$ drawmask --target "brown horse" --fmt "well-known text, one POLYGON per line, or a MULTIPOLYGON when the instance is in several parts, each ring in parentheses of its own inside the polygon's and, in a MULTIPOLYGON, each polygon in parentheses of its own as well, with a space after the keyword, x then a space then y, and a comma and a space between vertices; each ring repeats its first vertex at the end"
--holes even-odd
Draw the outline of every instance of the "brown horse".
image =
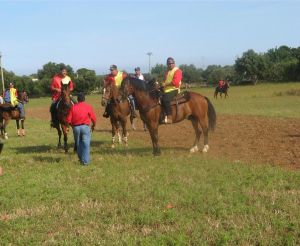
POLYGON ((127 118, 130 113, 130 121, 133 129, 135 129, 133 118, 131 115, 130 104, 128 98, 122 99, 120 95, 119 96, 119 91, 115 85, 109 85, 104 87, 102 96, 101 105, 105 107, 108 105, 109 108, 110 120, 112 128, 112 143, 111 148, 115 148, 116 136, 117 134, 119 144, 123 141, 126 146, 128 145, 127 119, 127 118), (119 129, 121 124, 122 130, 122 139, 119 129))
MULTIPOLYGON (((64 149, 66 154, 68 151, 68 139, 69 125, 66 119, 69 112, 73 104, 72 103, 70 95, 71 91, 70 90, 69 84, 62 84, 61 87, 61 96, 57 103, 56 108, 57 112, 57 120, 58 121, 54 122, 53 127, 57 129, 59 139, 57 147, 60 148, 61 146, 61 139, 62 133, 64 136, 64 149)), ((77 146, 73 147, 76 148, 76 147, 77 146)))
MULTIPOLYGON (((172 104, 172 121, 175 123, 179 122, 185 119, 189 119, 192 123, 195 133, 195 138, 193 146, 190 150, 191 153, 198 151, 198 145, 201 134, 203 131, 204 137, 204 143, 203 152, 207 152, 209 148, 208 141, 208 130, 214 130, 216 123, 216 114, 214 108, 209 99, 195 92, 185 92, 183 98, 172 104)), ((126 78, 122 80, 121 91, 123 93, 123 97, 126 97, 130 94, 134 95, 142 119, 146 124, 149 130, 153 146, 153 155, 161 155, 160 148, 158 142, 158 129, 162 116, 163 111, 160 102, 160 94, 155 87, 155 83, 151 82, 146 83, 135 78, 126 78)))
MULTIPOLYGON (((21 119, 20 116, 20 111, 9 103, 3 103, 5 104, 0 104, 0 121, 1 135, 6 139, 8 139, 8 133, 6 132, 6 128, 11 119, 16 120, 17 135, 20 136, 25 136, 25 131, 24 124, 25 118, 21 119), (20 120, 21 122, 21 130, 20 127, 20 120)), ((28 102, 28 97, 26 92, 24 91, 25 92, 20 93, 18 98, 19 102, 23 104, 23 105, 28 102)))
POLYGON ((229 85, 228 81, 225 81, 225 82, 224 86, 220 88, 219 85, 215 88, 214 98, 218 99, 217 98, 219 92, 220 94, 221 99, 222 97, 222 93, 226 94, 225 95, 225 100, 227 96, 228 98, 228 93, 229 85))

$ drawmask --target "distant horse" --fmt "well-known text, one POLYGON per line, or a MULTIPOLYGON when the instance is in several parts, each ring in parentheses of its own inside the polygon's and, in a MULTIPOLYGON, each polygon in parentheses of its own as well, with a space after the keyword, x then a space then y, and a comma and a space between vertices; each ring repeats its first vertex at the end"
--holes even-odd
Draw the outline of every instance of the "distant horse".
POLYGON ((217 98, 219 92, 220 94, 221 99, 222 97, 222 93, 226 94, 225 95, 225 98, 229 96, 228 95, 229 83, 226 81, 223 87, 220 88, 219 84, 215 89, 214 98, 218 99, 217 98))
POLYGON ((130 121, 133 129, 135 129, 133 118, 131 115, 131 108, 128 98, 122 99, 120 95, 116 86, 114 85, 109 85, 104 87, 102 96, 101 105, 105 107, 108 105, 108 107, 112 129, 112 143, 111 148, 115 148, 116 136, 117 134, 119 144, 123 141, 126 146, 128 145, 127 119, 128 115, 130 115, 130 121), (122 128, 122 139, 120 132, 119 133, 120 123, 122 128))
MULTIPOLYGON (((195 133, 195 138, 193 146, 190 150, 191 153, 198 151, 198 144, 202 131, 204 134, 204 143, 203 152, 207 152, 209 148, 208 141, 208 130, 214 130, 216 123, 216 114, 214 108, 209 99, 195 92, 186 92, 181 94, 181 97, 177 96, 178 100, 174 100, 171 102, 172 108, 172 121, 176 123, 186 119, 191 120, 195 133)), ((161 155, 160 148, 158 142, 158 127, 161 121, 163 110, 160 103, 160 94, 157 90, 153 82, 144 83, 146 82, 133 78, 124 78, 121 85, 121 92, 123 93, 123 97, 127 97, 130 94, 134 95, 142 119, 146 124, 149 130, 153 146, 153 155, 161 155)))
MULTIPOLYGON (((24 124, 25 118, 21 119, 20 116, 20 112, 17 107, 12 106, 10 103, 2 103, 4 104, 0 104, 0 121, 1 135, 6 139, 8 139, 8 135, 6 131, 6 128, 8 124, 11 119, 16 120, 17 134, 19 136, 25 136, 25 131, 24 124), (20 128, 20 120, 21 122, 21 131, 20 128)), ((25 91, 21 93, 20 93, 18 97, 19 103, 22 103, 23 105, 28 102, 28 97, 26 92, 25 91)))
MULTIPOLYGON (((56 106, 56 110, 57 118, 55 123, 54 121, 53 127, 57 129, 59 139, 57 147, 60 148, 61 146, 61 139, 62 133, 64 136, 64 149, 66 154, 68 151, 68 139, 69 125, 66 119, 69 112, 73 104, 71 100, 70 93, 71 93, 70 89, 69 84, 62 84, 61 87, 61 96, 56 106)), ((76 145, 74 148, 76 149, 76 145)))

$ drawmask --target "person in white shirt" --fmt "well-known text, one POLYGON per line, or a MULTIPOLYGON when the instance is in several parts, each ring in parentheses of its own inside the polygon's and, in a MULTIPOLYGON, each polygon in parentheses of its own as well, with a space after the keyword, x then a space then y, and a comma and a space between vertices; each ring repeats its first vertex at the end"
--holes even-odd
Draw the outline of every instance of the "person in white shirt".
POLYGON ((141 80, 144 80, 144 77, 140 70, 140 67, 137 67, 133 70, 135 70, 135 77, 141 80))
MULTIPOLYGON (((145 80, 143 75, 140 70, 140 67, 137 67, 133 70, 135 70, 135 75, 134 76, 139 79, 144 81, 145 80)), ((143 124, 144 131, 147 131, 147 127, 144 121, 143 124)))

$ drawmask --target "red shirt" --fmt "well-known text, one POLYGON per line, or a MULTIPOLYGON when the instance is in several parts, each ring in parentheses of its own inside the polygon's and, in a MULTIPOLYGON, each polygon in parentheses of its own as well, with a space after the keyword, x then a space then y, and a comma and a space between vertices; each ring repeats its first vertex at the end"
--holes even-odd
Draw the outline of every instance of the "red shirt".
MULTIPOLYGON (((55 101, 59 99, 61 94, 62 93, 54 90, 55 89, 61 89, 61 82, 63 78, 61 74, 58 74, 53 77, 52 82, 50 87, 52 92, 52 100, 56 100, 55 101)), ((70 80, 69 85, 71 92, 73 89, 73 84, 72 80, 70 80)))
MULTIPOLYGON (((178 88, 180 87, 180 83, 182 79, 182 73, 181 69, 177 69, 174 73, 173 79, 171 83, 176 87, 178 88)), ((165 76, 165 80, 167 77, 168 71, 166 71, 165 76)))
POLYGON ((223 80, 220 80, 219 83, 219 87, 223 87, 225 83, 223 80))
POLYGON ((96 117, 94 113, 93 109, 91 106, 84 102, 80 102, 74 105, 73 105, 67 117, 67 121, 70 125, 75 126, 84 124, 89 125, 90 125, 91 120, 95 126, 96 122, 96 117))

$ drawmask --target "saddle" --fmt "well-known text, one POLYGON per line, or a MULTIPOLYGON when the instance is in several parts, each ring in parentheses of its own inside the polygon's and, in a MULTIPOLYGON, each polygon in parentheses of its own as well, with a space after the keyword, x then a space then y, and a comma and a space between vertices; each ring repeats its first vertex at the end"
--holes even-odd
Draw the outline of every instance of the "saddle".
POLYGON ((190 100, 190 93, 187 91, 183 91, 185 92, 182 92, 175 96, 171 102, 170 103, 171 107, 173 105, 176 105, 184 103, 190 100))
POLYGON ((2 111, 7 111, 18 110, 17 106, 18 105, 14 106, 10 103, 9 103, 5 102, 7 103, 1 104, 0 105, 2 111))
MULTIPOLYGON (((175 106, 176 110, 176 115, 175 119, 177 118, 178 106, 180 104, 182 104, 188 102, 190 99, 190 93, 187 91, 185 91, 180 93, 173 98, 170 103, 170 106, 177 105, 175 106)), ((162 110, 160 116, 159 124, 163 124, 166 114, 164 109, 162 106, 162 110)))

